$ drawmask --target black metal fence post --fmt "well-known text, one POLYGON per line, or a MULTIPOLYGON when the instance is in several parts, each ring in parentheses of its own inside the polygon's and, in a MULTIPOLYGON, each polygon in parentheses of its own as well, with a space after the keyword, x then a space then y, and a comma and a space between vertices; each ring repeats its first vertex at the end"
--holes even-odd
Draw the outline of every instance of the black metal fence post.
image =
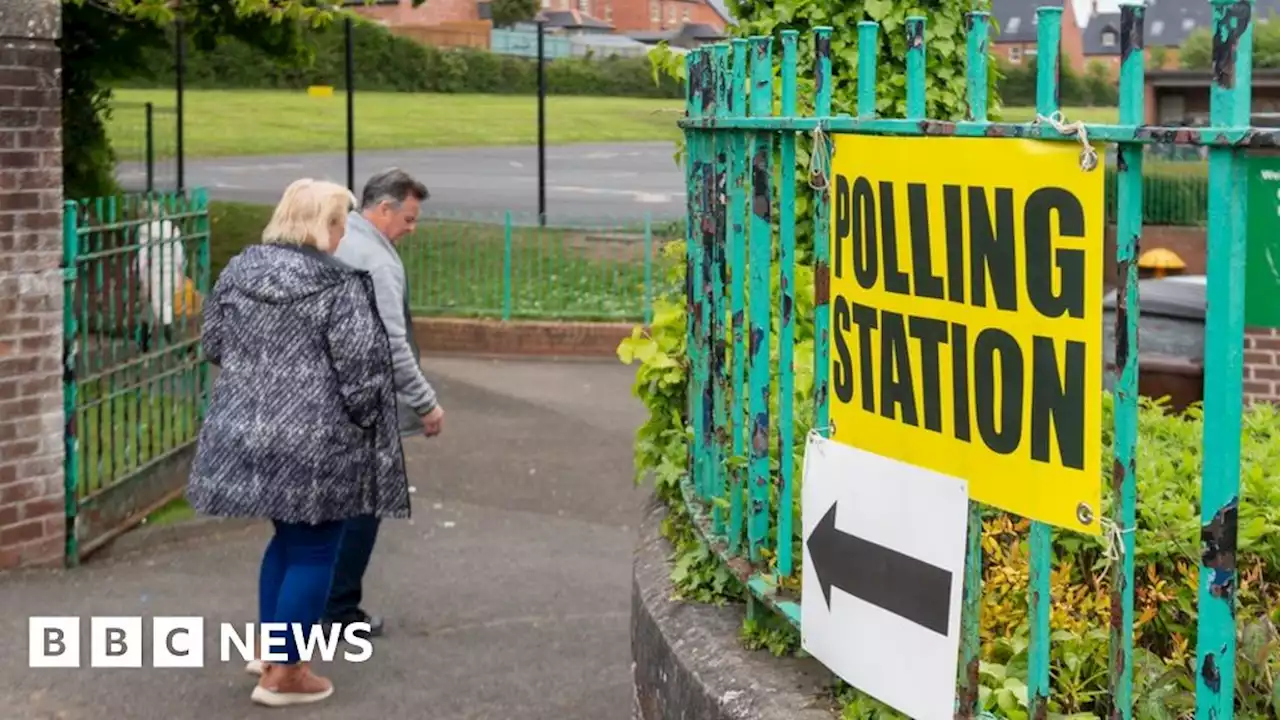
POLYGON ((154 167, 155 163, 154 140, 154 104, 148 101, 145 105, 145 150, 146 192, 150 193, 154 192, 154 167))
POLYGON ((345 72, 346 94, 346 126, 347 140, 346 155, 348 188, 353 194, 355 189, 354 148, 355 141, 354 94, 354 74, 353 25, 352 18, 348 15, 345 19, 345 72))
POLYGON ((546 165, 545 142, 545 109, 546 89, 544 37, 545 33, 545 21, 540 19, 537 23, 538 100, 537 113, 538 135, 538 202, 539 226, 546 227, 546 165))
POLYGON ((184 135, 184 87, 185 65, 185 27, 180 15, 175 22, 175 61, 176 119, 176 182, 177 190, 181 192, 185 190, 184 135))

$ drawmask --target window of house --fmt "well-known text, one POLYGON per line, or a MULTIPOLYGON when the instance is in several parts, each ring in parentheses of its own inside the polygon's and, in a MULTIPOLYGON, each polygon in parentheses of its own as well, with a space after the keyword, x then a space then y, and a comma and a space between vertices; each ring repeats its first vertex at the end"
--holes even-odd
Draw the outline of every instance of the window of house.
POLYGON ((1108 29, 1109 30, 1104 30, 1101 36, 1101 44, 1105 47, 1114 47, 1117 42, 1117 36, 1115 32, 1108 29))
POLYGON ((1008 56, 1008 60, 1012 63, 1020 63, 1022 58, 1022 48, 1015 46, 1009 49, 1008 56))
POLYGON ((1182 27, 1184 31, 1189 31, 1196 27, 1196 20, 1192 18, 1184 18, 1182 22, 1182 27))
POLYGON ((608 22, 612 22, 613 16, 613 10, 611 2, 606 1, 604 8, 604 19, 608 22))
POLYGON ((1016 16, 1008 19, 1007 25, 1007 29, 1009 33, 1016 33, 1020 26, 1021 18, 1016 16))
POLYGON ((578 8, 580 12, 586 13, 590 14, 590 0, 578 0, 578 8))
POLYGON ((1162 35, 1164 27, 1164 22, 1161 20, 1157 20, 1152 23, 1151 28, 1151 36, 1156 37, 1162 35))
POLYGON ((691 17, 690 11, 688 9, 684 9, 682 14, 682 18, 684 22, 688 23, 690 21, 691 17))
POLYGON ((650 5, 650 13, 651 21, 655 23, 661 21, 661 6, 659 0, 651 0, 650 5))
POLYGON ((671 5, 668 10, 668 22, 672 23, 676 23, 678 17, 677 8, 671 5))

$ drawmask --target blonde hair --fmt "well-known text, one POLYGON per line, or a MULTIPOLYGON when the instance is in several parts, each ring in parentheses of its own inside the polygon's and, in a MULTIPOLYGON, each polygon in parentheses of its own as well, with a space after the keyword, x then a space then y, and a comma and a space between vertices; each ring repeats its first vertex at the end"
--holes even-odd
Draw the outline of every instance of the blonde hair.
POLYGON ((304 178, 294 182, 287 187, 262 235, 263 243, 308 245, 327 252, 331 250, 329 246, 329 226, 334 220, 345 217, 356 202, 355 196, 346 188, 331 182, 304 178))

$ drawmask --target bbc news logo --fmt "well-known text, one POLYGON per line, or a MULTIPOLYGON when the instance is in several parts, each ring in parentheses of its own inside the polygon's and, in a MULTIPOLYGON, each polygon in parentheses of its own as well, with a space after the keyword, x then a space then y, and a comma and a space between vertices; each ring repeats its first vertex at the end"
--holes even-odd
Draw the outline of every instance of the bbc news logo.
MULTIPOLYGON (((292 636, 302 661, 333 662, 344 642, 355 650, 344 650, 340 656, 347 662, 361 663, 371 659, 373 647, 368 638, 370 623, 305 627, 296 623, 247 623, 239 627, 230 623, 219 623, 219 660, 224 663, 237 659, 244 662, 254 659, 254 639, 259 639, 263 662, 283 662, 288 659, 282 649, 288 637, 292 636)), ((90 617, 88 639, 90 668, 144 668, 144 649, 147 645, 143 617, 90 617)), ((157 668, 200 668, 206 663, 204 617, 152 617, 150 637, 150 666, 157 668)), ((29 668, 80 668, 82 659, 82 619, 78 617, 30 617, 29 622, 29 668)))

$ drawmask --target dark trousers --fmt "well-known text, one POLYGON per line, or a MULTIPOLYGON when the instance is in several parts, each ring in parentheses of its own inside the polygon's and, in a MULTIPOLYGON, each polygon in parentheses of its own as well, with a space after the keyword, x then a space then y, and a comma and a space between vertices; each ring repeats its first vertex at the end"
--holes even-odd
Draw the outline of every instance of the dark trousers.
MULTIPOLYGON (((343 531, 343 523, 335 521, 314 525, 285 523, 274 520, 275 532, 264 553, 260 574, 259 614, 261 623, 300 624, 304 636, 321 618, 333 574, 333 569, 343 531)), ((293 626, 284 631, 286 664, 298 663, 300 658, 295 639, 293 626)))
POLYGON ((361 516, 346 520, 341 545, 339 549, 325 615, 329 621, 349 621, 359 612, 362 599, 362 583, 376 540, 381 520, 375 516, 361 516))

